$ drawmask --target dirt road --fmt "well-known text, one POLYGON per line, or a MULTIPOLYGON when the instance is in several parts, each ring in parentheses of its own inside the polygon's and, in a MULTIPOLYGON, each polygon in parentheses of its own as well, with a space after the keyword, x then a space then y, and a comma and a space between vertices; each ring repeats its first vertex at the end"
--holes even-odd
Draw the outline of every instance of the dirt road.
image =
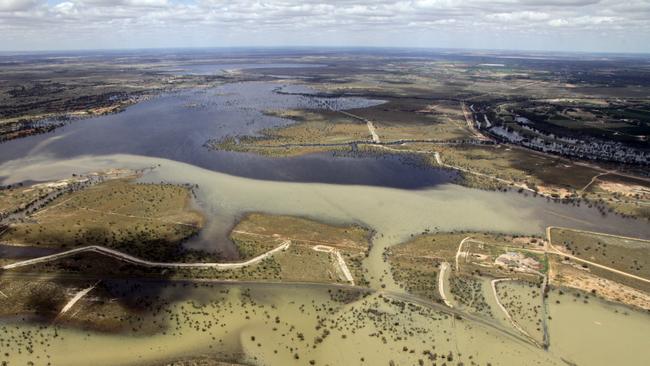
POLYGON ((38 264, 52 261, 82 253, 87 252, 92 252, 108 256, 122 261, 147 267, 166 268, 206 268, 229 269, 240 268, 255 264, 269 257, 277 252, 285 250, 290 247, 291 241, 285 240, 281 245, 269 251, 247 261, 235 263, 193 263, 171 262, 167 263, 159 262, 154 262, 138 258, 122 252, 101 246, 89 246, 78 248, 55 254, 31 259, 6 265, 1 268, 5 270, 38 264))
POLYGON ((336 257, 337 262, 342 273, 346 279, 351 285, 355 285, 354 279, 344 259, 340 253, 340 251, 335 248, 323 245, 317 245, 312 248, 314 251, 325 252, 332 254, 336 257))
POLYGON ((450 267, 449 263, 445 262, 442 262, 440 266, 440 270, 438 276, 438 287, 439 293, 443 301, 448 307, 453 308, 453 306, 446 296, 444 289, 444 277, 446 273, 449 269, 450 267))

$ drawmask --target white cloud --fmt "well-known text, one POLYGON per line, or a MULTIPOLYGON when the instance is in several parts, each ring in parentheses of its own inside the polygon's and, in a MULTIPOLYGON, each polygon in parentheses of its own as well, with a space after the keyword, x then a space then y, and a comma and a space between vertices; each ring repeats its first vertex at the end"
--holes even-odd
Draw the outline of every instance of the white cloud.
MULTIPOLYGON (((596 37, 594 30, 625 36, 629 35, 630 43, 626 47, 650 51, 649 46, 635 40, 650 39, 650 0, 454 0, 341 0, 335 1, 299 0, 51 0, 0 0, 0 49, 56 47, 60 48, 178 46, 265 45, 393 45, 519 48, 524 47, 553 48, 565 39, 569 48, 571 43, 585 44, 585 37, 596 37)), ((594 43, 604 47, 609 45, 594 39, 594 43)), ((612 43, 609 48, 614 49, 621 45, 612 43)))
POLYGON ((0 0, 0 12, 4 12, 23 11, 31 9, 37 6, 45 3, 45 1, 37 0, 0 0))

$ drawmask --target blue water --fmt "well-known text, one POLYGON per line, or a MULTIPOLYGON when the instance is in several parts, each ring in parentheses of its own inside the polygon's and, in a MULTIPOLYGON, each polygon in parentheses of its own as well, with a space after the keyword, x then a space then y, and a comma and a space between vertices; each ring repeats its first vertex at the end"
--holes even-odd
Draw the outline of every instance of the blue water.
MULTIPOLYGON (((265 115, 263 111, 293 108, 321 108, 325 102, 334 109, 348 109, 376 105, 382 101, 359 98, 326 98, 304 95, 289 95, 275 92, 284 85, 268 82, 248 82, 224 85, 216 88, 192 90, 164 95, 132 106, 122 113, 74 121, 50 133, 10 141, 0 144, 0 164, 15 159, 41 155, 64 159, 87 155, 131 154, 170 159, 233 175, 258 179, 297 182, 315 182, 341 184, 358 184, 405 188, 420 188, 447 182, 454 178, 455 173, 424 167, 402 157, 337 157, 330 154, 320 154, 288 158, 271 158, 251 154, 209 150, 204 144, 209 140, 229 136, 256 135, 263 129, 289 124, 293 121, 265 115)), ((309 92, 306 88, 293 86, 292 90, 309 92)))

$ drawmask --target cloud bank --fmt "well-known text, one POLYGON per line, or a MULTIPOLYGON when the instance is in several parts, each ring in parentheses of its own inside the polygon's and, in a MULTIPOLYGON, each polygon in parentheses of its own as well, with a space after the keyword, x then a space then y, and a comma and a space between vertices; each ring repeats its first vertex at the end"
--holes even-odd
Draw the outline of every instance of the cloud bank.
POLYGON ((650 0, 416 0, 410 1, 354 0, 321 1, 309 0, 284 0, 272 1, 248 0, 0 0, 0 50, 13 50, 236 46, 370 46, 556 50, 577 51, 650 52, 650 0))

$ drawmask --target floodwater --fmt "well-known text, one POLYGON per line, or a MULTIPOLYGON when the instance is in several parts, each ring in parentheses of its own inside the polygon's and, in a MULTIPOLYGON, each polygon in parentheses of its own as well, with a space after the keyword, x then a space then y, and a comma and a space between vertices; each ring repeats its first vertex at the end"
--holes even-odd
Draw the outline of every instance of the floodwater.
MULTIPOLYGON (((284 84, 265 82, 248 82, 220 86, 215 88, 185 91, 166 95, 131 106, 121 113, 75 121, 50 133, 10 141, 0 144, 0 163, 14 160, 47 156, 54 159, 65 159, 88 155, 129 154, 163 158, 187 163, 211 170, 250 178, 280 181, 375 185, 402 188, 416 188, 430 186, 450 181, 456 174, 434 169, 423 169, 413 164, 405 164, 402 157, 336 157, 331 154, 320 154, 289 158, 274 158, 250 154, 211 150, 204 146, 208 140, 241 135, 254 136, 264 129, 293 123, 288 120, 266 115, 264 111, 292 108, 322 108, 325 103, 332 109, 345 109, 376 105, 382 101, 359 98, 326 98, 298 95, 288 95, 274 92, 284 84)), ((295 85, 291 90, 310 90, 295 85)))
POLYGON ((384 248, 407 240, 412 236, 427 230, 433 231, 474 230, 543 235, 547 226, 566 226, 638 237, 650 237, 650 228, 644 221, 625 219, 613 215, 605 217, 594 209, 550 202, 542 198, 527 197, 521 194, 475 190, 451 184, 445 184, 425 189, 411 190, 355 185, 283 182, 251 179, 229 175, 170 160, 128 155, 110 155, 97 157, 92 156, 63 160, 45 157, 21 159, 0 165, 0 176, 7 175, 12 177, 4 183, 26 180, 42 180, 68 176, 74 172, 89 171, 114 167, 133 168, 156 166, 158 167, 143 177, 141 181, 187 183, 198 185, 197 195, 198 203, 208 217, 207 225, 197 240, 188 244, 204 249, 221 251, 227 254, 235 252, 225 237, 237 219, 248 212, 261 212, 302 216, 333 223, 357 223, 374 230, 373 248, 366 262, 371 282, 378 287, 381 282, 390 289, 398 290, 388 274, 388 268, 382 257, 384 248))
POLYGON ((585 301, 584 294, 579 298, 575 298, 575 292, 564 290, 565 294, 560 296, 558 291, 551 291, 548 299, 549 315, 550 351, 574 362, 578 365, 650 365, 650 316, 647 312, 643 313, 623 306, 606 302, 591 296, 585 301))
POLYGON ((451 364, 532 365, 646 365, 650 360, 647 352, 648 315, 593 300, 587 304, 571 301, 570 295, 551 295, 551 299, 562 298, 562 304, 551 306, 551 346, 547 352, 526 342, 507 329, 453 317, 433 308, 396 301, 388 295, 353 296, 344 303, 331 297, 338 289, 332 286, 267 284, 231 285, 205 283, 187 287, 171 284, 149 284, 149 287, 161 286, 157 290, 166 306, 145 316, 144 321, 160 323, 164 329, 153 334, 141 334, 137 329, 118 334, 105 334, 50 325, 44 326, 7 320, 0 322, 0 339, 13 364, 23 364, 86 365, 92 360, 93 365, 154 365, 178 359, 212 356, 250 364, 269 365, 304 365, 313 360, 317 365, 362 364, 387 366, 391 360, 397 365, 414 365, 421 359, 430 362, 433 356, 440 365, 446 361, 451 364))
MULTIPOLYGON (((453 177, 435 170, 409 165, 398 159, 355 158, 320 155, 286 159, 275 159, 243 154, 210 151, 201 146, 209 139, 242 134, 254 135, 264 128, 282 125, 289 121, 263 115, 263 110, 281 108, 312 108, 324 102, 310 96, 277 94, 273 83, 243 83, 164 96, 128 108, 124 113, 78 121, 52 133, 0 144, 0 184, 59 179, 73 174, 107 169, 157 167, 140 180, 148 182, 171 182, 197 184, 197 202, 208 217, 207 227, 189 246, 236 255, 226 235, 239 217, 250 212, 297 215, 333 223, 357 223, 374 230, 373 247, 364 264, 372 288, 399 291, 382 256, 384 249, 425 231, 476 230, 542 235, 548 225, 565 226, 650 239, 650 227, 647 222, 601 215, 597 210, 552 202, 511 192, 492 192, 469 189, 448 183, 453 177)), ((264 284, 249 291, 233 285, 226 295, 214 288, 187 290, 182 300, 171 302, 165 320, 184 319, 166 331, 151 336, 101 334, 62 328, 56 331, 51 327, 8 320, 0 322, 1 361, 8 343, 11 360, 17 363, 88 365, 90 356, 95 365, 144 364, 197 355, 233 356, 253 364, 304 364, 313 359, 318 364, 382 364, 411 365, 430 356, 423 351, 435 352, 438 362, 519 365, 525 364, 562 365, 564 359, 581 365, 642 364, 647 353, 648 315, 628 310, 617 312, 603 302, 549 304, 551 348, 547 353, 497 328, 419 308, 405 308, 374 295, 346 305, 333 303, 326 291, 305 286, 264 284), (316 327, 325 322, 330 333, 315 349, 316 327), (18 337, 33 339, 32 343, 19 342, 18 337), (594 330, 585 339, 583 329, 594 330), (452 351, 453 360, 441 359, 452 351), (281 320, 278 326, 273 320, 278 315, 281 320)), ((327 101, 336 108, 350 108, 379 102, 359 99, 327 101)))
POLYGON ((11 346, 3 349, 17 365, 32 361, 40 365, 50 361, 54 365, 87 365, 92 357, 92 365, 134 365, 163 363, 170 360, 208 355, 240 360, 245 363, 268 365, 304 365, 313 359, 318 365, 365 364, 371 365, 386 364, 392 359, 397 365, 412 365, 434 353, 439 362, 445 359, 466 363, 522 365, 532 357, 543 365, 562 365, 559 359, 499 329, 454 317, 426 307, 414 306, 404 312, 404 303, 394 303, 375 294, 345 303, 332 299, 328 290, 337 291, 334 287, 322 286, 252 285, 244 287, 235 285, 204 285, 198 287, 180 288, 162 284, 161 297, 171 302, 163 310, 153 315, 144 315, 147 321, 165 324, 167 329, 152 335, 142 335, 135 331, 114 335, 60 328, 55 331, 53 326, 42 328, 35 325, 22 324, 16 328, 8 323, 0 323, 0 342, 10 342, 11 346))

